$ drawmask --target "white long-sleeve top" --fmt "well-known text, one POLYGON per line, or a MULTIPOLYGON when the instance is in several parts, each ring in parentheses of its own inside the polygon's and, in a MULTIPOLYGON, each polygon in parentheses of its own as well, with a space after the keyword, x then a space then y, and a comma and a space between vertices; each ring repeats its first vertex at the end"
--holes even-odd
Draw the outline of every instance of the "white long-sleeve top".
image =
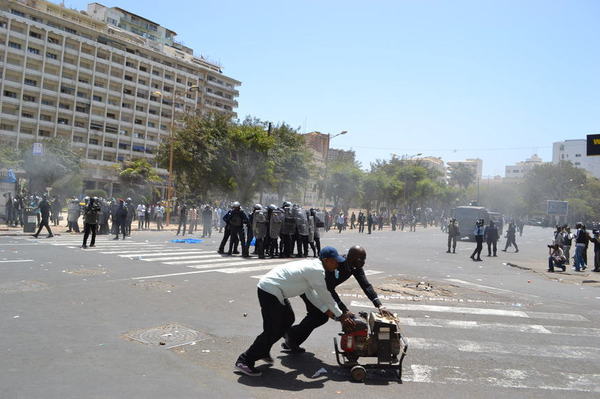
POLYGON ((264 291, 274 295, 283 304, 285 299, 305 294, 312 304, 319 308, 323 312, 330 310, 337 318, 343 314, 327 288, 325 278, 325 270, 320 259, 305 259, 303 260, 286 263, 275 268, 261 278, 257 286, 264 291))

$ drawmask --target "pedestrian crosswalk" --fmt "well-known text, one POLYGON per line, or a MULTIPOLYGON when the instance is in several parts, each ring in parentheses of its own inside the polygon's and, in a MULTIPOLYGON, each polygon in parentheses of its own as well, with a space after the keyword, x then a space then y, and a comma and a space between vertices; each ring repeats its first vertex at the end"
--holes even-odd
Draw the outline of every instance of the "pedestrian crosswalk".
MULTIPOLYGON (((516 309, 512 304, 471 307, 459 302, 443 306, 424 303, 386 303, 386 308, 399 314, 400 322, 409 344, 409 355, 404 365, 403 378, 404 382, 440 384, 484 385, 488 387, 543 391, 600 393, 600 327, 584 315, 573 313, 553 313, 516 309)), ((359 298, 350 302, 350 309, 372 309, 372 302, 359 298)), ((523 392, 514 397, 528 397, 528 393, 523 392)))
MULTIPOLYGON (((85 253, 91 253, 117 257, 134 261, 149 262, 165 266, 167 272, 157 274, 135 277, 135 279, 149 279, 208 273, 241 274, 260 272, 262 274, 277 266, 295 260, 286 258, 263 259, 251 258, 244 258, 240 256, 230 256, 219 254, 214 250, 195 244, 183 244, 167 242, 152 242, 131 238, 124 240, 112 240, 112 236, 108 237, 99 236, 96 240, 96 246, 85 249, 85 253), (194 269, 187 272, 177 271, 177 268, 194 269)), ((57 236, 53 239, 41 239, 34 242, 57 247, 81 251, 82 236, 57 236)), ((370 274, 381 272, 370 270, 370 274)))

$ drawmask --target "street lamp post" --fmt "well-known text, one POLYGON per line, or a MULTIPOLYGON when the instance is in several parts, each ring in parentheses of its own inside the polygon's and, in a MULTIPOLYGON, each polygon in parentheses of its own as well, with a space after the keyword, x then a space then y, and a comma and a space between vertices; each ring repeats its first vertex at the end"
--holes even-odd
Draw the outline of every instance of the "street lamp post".
MULTIPOLYGON (((170 140, 169 145, 169 165, 167 185, 167 202, 169 206, 172 202, 173 188, 173 153, 174 149, 173 140, 173 136, 175 120, 175 100, 178 96, 176 90, 172 96, 168 96, 171 100, 172 111, 169 135, 170 140)), ((171 206, 167 213, 166 224, 170 225, 171 216, 174 206, 171 206)), ((188 88, 187 92, 198 92, 201 90, 199 86, 193 85, 188 88)), ((165 97, 163 93, 159 91, 155 91, 154 94, 163 98, 165 97)))
POLYGON ((334 138, 338 136, 347 134, 349 132, 345 130, 332 136, 328 133, 327 136, 327 146, 325 156, 325 171, 324 176, 325 182, 323 196, 323 210, 325 210, 326 206, 326 196, 327 188, 328 182, 327 184, 328 164, 328 158, 330 145, 330 141, 334 138))

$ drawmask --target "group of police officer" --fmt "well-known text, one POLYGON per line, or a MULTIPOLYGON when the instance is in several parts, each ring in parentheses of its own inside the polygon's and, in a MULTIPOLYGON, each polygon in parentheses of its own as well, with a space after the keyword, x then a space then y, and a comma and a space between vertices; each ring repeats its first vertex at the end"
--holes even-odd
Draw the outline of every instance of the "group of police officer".
POLYGON ((324 226, 322 216, 319 210, 312 208, 307 211, 298 205, 285 200, 280 208, 273 204, 266 207, 256 203, 247 215, 238 201, 231 203, 231 209, 223 216, 223 220, 226 224, 223 238, 219 246, 218 253, 231 255, 240 253, 237 249, 241 244, 243 257, 250 257, 249 248, 253 239, 255 240, 255 252, 261 260, 267 257, 274 257, 289 258, 294 256, 294 248, 298 249, 294 257, 308 257, 308 249, 309 245, 315 258, 321 250, 319 228, 324 226), (229 249, 225 253, 225 247, 229 239, 229 249))

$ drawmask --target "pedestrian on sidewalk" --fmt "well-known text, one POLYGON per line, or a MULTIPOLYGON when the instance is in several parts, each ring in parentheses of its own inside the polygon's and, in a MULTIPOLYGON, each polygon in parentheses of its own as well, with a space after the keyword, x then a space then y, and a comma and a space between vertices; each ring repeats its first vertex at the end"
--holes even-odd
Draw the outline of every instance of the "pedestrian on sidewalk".
POLYGON ((587 268, 586 263, 584 259, 584 253, 587 247, 589 237, 583 223, 580 222, 576 224, 575 241, 576 242, 574 260, 574 270, 578 272, 585 270, 587 268))
POLYGON ((590 240, 594 243, 594 267, 593 272, 600 272, 600 231, 598 230, 593 230, 593 235, 590 240))
POLYGON ((138 224, 138 231, 144 229, 144 222, 145 218, 146 206, 145 205, 140 203, 137 207, 136 212, 137 212, 138 224))
POLYGON ((82 247, 83 249, 87 248, 87 240, 91 232, 90 247, 95 247, 95 242, 98 224, 100 209, 98 202, 98 198, 92 196, 89 201, 84 211, 84 234, 82 247))
POLYGON ((566 225, 564 225, 562 229, 562 247, 566 261, 566 265, 570 265, 570 251, 572 244, 572 239, 573 241, 574 236, 571 232, 570 228, 566 225))
POLYGON ((37 231, 33 236, 33 237, 37 238, 43 227, 47 228, 48 234, 47 239, 54 236, 49 226, 49 222, 51 207, 47 199, 46 195, 44 195, 41 200, 37 206, 41 216, 39 227, 37 231))
POLYGON ((158 203, 155 208, 155 214, 157 227, 157 231, 159 231, 163 230, 163 220, 165 209, 160 203, 158 203))

